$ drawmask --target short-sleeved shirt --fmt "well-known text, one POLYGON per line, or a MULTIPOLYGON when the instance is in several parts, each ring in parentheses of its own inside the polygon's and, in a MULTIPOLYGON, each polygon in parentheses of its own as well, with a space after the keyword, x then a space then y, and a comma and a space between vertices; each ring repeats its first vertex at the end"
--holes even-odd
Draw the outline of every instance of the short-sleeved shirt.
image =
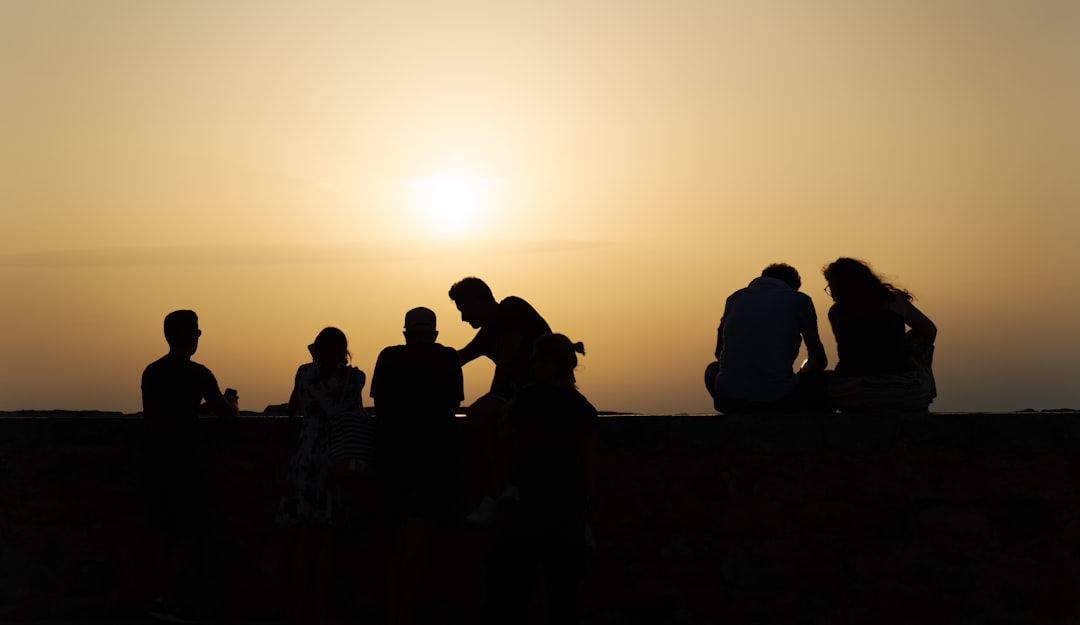
POLYGON ((803 336, 818 337, 816 310, 810 297, 781 280, 769 277, 757 277, 745 288, 738 290, 727 298, 722 321, 723 345, 720 357, 720 368, 714 387, 717 395, 754 402, 770 402, 784 399, 797 388, 798 382, 793 366, 798 355, 803 336))
MULTIPOLYGON (((398 449, 404 447, 414 448, 447 443, 445 435, 464 396, 462 372, 455 349, 436 343, 414 344, 387 347, 379 354, 373 374, 370 393, 373 398, 380 432, 386 437, 388 446, 398 449)), ((424 453, 402 450, 401 453, 424 453)))
POLYGON ((508 405, 507 414, 514 430, 517 446, 514 480, 520 490, 521 504, 534 514, 540 514, 549 518, 577 514, 583 509, 586 492, 584 457, 586 437, 597 429, 597 411, 581 393, 571 386, 534 383, 522 389, 508 405))
POLYGON ((377 433, 378 474, 391 505, 413 515, 434 519, 444 517, 456 503, 453 499, 456 440, 453 418, 464 397, 462 371, 455 349, 435 343, 414 343, 388 347, 379 354, 372 377, 370 393, 374 401, 377 433))
POLYGON ((145 367, 142 379, 142 391, 145 434, 144 441, 144 477, 151 526, 172 533, 196 533, 205 528, 207 509, 210 505, 209 482, 202 461, 203 445, 199 437, 198 412, 202 401, 212 401, 222 396, 217 381, 209 369, 184 357, 167 355, 145 367))
POLYGON ((538 337, 551 331, 549 325, 537 311, 523 299, 511 295, 499 302, 498 311, 494 320, 481 328, 465 348, 469 352, 482 355, 494 360, 498 352, 500 340, 510 332, 517 331, 521 333, 520 348, 512 365, 510 374, 507 379, 501 382, 493 380, 490 392, 507 399, 534 379, 531 359, 533 345, 538 337))
POLYGON ((198 410, 204 400, 210 402, 222 397, 219 385, 211 371, 206 367, 189 359, 172 355, 167 355, 147 366, 143 373, 141 385, 147 444, 152 446, 160 453, 196 453, 188 447, 196 442, 198 410))

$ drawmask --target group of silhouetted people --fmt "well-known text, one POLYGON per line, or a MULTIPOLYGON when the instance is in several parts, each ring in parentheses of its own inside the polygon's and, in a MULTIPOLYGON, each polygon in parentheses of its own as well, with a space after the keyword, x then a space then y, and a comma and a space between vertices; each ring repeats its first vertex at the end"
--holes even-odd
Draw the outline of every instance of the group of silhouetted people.
MULTIPOLYGON (((323 328, 308 349, 312 359, 298 368, 288 406, 289 417, 301 417, 296 446, 286 468, 286 491, 277 508, 276 524, 296 531, 291 619, 295 623, 328 623, 332 618, 331 595, 338 530, 363 510, 377 508, 379 539, 387 550, 386 617, 388 624, 435 622, 430 582, 437 572, 433 553, 448 540, 448 530, 465 524, 498 528, 487 565, 486 617, 489 623, 522 623, 529 609, 537 566, 546 570, 549 622, 574 623, 585 544, 587 511, 595 486, 597 411, 576 388, 574 370, 585 346, 554 332, 530 304, 514 296, 497 301, 484 281, 471 276, 452 285, 449 294, 464 320, 479 331, 460 351, 437 343, 436 314, 426 307, 413 308, 404 315, 404 344, 387 347, 378 356, 369 387, 375 418, 362 405, 366 374, 352 365, 346 335, 336 327, 323 328), (496 364, 490 391, 464 410, 471 440, 466 451, 483 470, 478 502, 467 500, 457 467, 461 454, 454 419, 464 398, 462 365, 484 355, 496 364)), ((168 622, 193 623, 180 583, 207 523, 209 481, 197 461, 197 419, 201 406, 224 418, 238 415, 237 396, 230 388, 223 394, 209 369, 192 361, 201 333, 194 311, 171 312, 164 321, 169 353, 146 368, 142 380, 149 517, 156 545, 150 615, 168 622)))
POLYGON ((842 257, 824 267, 825 290, 834 301, 827 315, 836 340, 838 359, 835 369, 827 372, 827 357, 818 333, 816 312, 811 298, 800 291, 801 279, 796 269, 783 263, 769 265, 748 286, 728 296, 717 333, 716 360, 707 367, 704 380, 718 412, 760 414, 791 412, 892 412, 925 411, 937 394, 931 366, 937 330, 933 322, 913 304, 910 292, 883 281, 862 261, 842 257), (793 367, 803 343, 808 357, 797 373, 793 367))
MULTIPOLYGON (((388 624, 432 621, 430 582, 437 572, 432 555, 447 539, 447 529, 467 524, 499 527, 487 566, 486 619, 492 624, 522 623, 529 608, 537 567, 545 571, 549 623, 574 623, 590 505, 595 490, 597 411, 576 388, 574 371, 585 346, 557 333, 527 301, 511 296, 498 301, 483 280, 468 276, 448 290, 463 320, 479 331, 459 350, 438 344, 435 312, 423 307, 410 309, 404 316, 404 344, 387 347, 378 356, 370 384, 375 419, 363 407, 364 372, 351 365, 347 337, 336 327, 322 329, 308 348, 312 359, 298 368, 289 402, 289 417, 302 417, 296 446, 286 469, 287 491, 277 507, 276 524, 297 530, 292 618, 294 623, 323 623, 329 620, 336 530, 361 510, 377 507, 382 542, 387 546, 386 611, 388 624), (484 481, 472 501, 462 495, 454 418, 464 398, 462 366, 483 355, 496 364, 490 390, 464 410, 471 443, 466 448, 484 481)), ((838 364, 829 372, 812 299, 802 292, 800 274, 787 264, 774 264, 727 299, 718 329, 714 363, 706 369, 706 384, 718 412, 733 413, 925 411, 936 394, 931 365, 937 327, 913 305, 911 293, 882 281, 863 261, 840 257, 822 271, 833 303, 827 315, 837 343, 838 364), (809 357, 796 373, 794 364, 804 343, 809 357)), ((236 391, 221 392, 212 372, 191 360, 201 334, 194 311, 170 312, 163 324, 170 353, 147 367, 142 380, 146 435, 149 518, 156 537, 151 615, 176 623, 196 622, 184 614, 177 588, 206 522, 208 481, 193 458, 201 403, 222 418, 238 415, 236 391)))

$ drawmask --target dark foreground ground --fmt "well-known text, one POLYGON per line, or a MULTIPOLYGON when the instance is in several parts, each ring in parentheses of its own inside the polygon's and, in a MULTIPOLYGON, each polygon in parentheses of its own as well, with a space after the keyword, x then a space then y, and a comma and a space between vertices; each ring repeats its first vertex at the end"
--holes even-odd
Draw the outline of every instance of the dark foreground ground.
MULTIPOLYGON (((585 625, 852 624, 1062 625, 1080 623, 1080 415, 1073 413, 999 414, 696 416, 613 416, 600 420, 600 479, 593 549, 582 581, 581 620, 585 625)), ((145 590, 145 513, 139 479, 142 420, 123 416, 62 417, 0 418, 0 623, 149 623, 141 608, 145 590)), ((215 530, 195 576, 211 623, 279 623, 287 600, 291 537, 271 523, 281 488, 282 468, 296 438, 286 420, 252 415, 234 421, 203 420, 209 451, 201 461, 217 476, 215 530)), ((455 534, 438 597, 444 624, 474 625, 483 611, 488 534, 462 529, 455 534)), ((381 622, 377 534, 359 531, 346 551, 355 567, 341 578, 340 613, 351 623, 381 622)), ((538 622, 543 606, 538 600, 532 622, 538 622)))

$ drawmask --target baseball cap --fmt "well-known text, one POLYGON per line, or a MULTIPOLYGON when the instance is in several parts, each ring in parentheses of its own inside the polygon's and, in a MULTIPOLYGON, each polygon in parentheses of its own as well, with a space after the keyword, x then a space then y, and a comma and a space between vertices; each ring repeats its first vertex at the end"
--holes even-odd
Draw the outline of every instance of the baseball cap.
POLYGON ((404 321, 404 327, 405 331, 434 331, 436 328, 436 316, 433 311, 425 307, 418 307, 410 310, 406 313, 404 321))

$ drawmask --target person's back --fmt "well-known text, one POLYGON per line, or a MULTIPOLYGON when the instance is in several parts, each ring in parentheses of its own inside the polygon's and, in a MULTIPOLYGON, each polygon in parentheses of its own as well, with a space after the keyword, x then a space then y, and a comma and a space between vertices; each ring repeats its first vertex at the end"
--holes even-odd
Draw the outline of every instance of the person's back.
POLYGON ((882 302, 882 306, 866 307, 857 307, 834 304, 830 309, 828 317, 836 339, 838 359, 835 371, 837 375, 850 376, 883 375, 902 373, 916 369, 905 337, 906 329, 904 319, 882 302))
POLYGON ((727 299, 723 319, 723 347, 719 356, 720 367, 714 388, 718 395, 754 402, 768 402, 781 400, 796 388, 798 381, 793 369, 793 364, 798 355, 803 335, 811 327, 816 337, 816 316, 811 299, 777 278, 758 277, 747 287, 736 292, 727 299))
POLYGON ((523 389, 507 407, 508 419, 514 428, 518 445, 515 469, 515 482, 520 490, 521 505, 529 510, 526 514, 543 517, 577 512, 586 495, 584 447, 586 437, 596 429, 597 412, 588 400, 573 386, 540 383, 536 382, 523 389))
POLYGON ((513 340, 520 346, 512 354, 505 377, 493 379, 490 392, 501 397, 508 398, 532 381, 534 377, 531 360, 531 346, 539 336, 550 332, 550 327, 543 317, 527 302, 518 296, 509 296, 499 301, 496 317, 490 322, 484 325, 465 349, 487 357, 496 362, 508 336, 516 335, 513 340))
POLYGON ((204 398, 220 394, 216 380, 208 368, 189 359, 169 354, 150 364, 144 370, 141 383, 146 443, 151 452, 147 457, 160 459, 163 454, 171 456, 184 455, 195 457, 199 451, 193 448, 198 442, 198 412, 204 398))
POLYGON ((410 310, 405 317, 405 344, 383 348, 375 365, 370 393, 375 403, 379 476, 388 504, 409 516, 417 516, 429 520, 447 517, 454 495, 457 446, 453 420, 463 398, 463 377, 456 350, 436 342, 437 335, 435 315, 430 309, 419 307, 410 310))
POLYGON ((431 451, 447 444, 447 437, 452 435, 453 419, 463 397, 462 374, 455 349, 436 343, 414 343, 387 347, 379 354, 372 379, 371 394, 375 404, 380 443, 380 457, 393 464, 427 461, 431 451))

